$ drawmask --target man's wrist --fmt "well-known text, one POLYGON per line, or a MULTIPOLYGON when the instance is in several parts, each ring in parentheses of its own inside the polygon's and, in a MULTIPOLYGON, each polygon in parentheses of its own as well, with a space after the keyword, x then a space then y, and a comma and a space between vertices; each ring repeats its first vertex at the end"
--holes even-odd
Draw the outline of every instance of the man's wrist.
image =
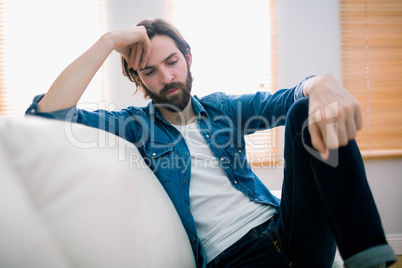
POLYGON ((304 82, 302 91, 305 98, 306 97, 310 96, 310 91, 311 85, 316 76, 311 76, 307 78, 306 79, 304 82))
POLYGON ((306 85, 314 76, 314 75, 306 77, 303 81, 302 81, 298 84, 295 90, 294 97, 294 101, 296 101, 301 98, 308 96, 308 92, 307 91, 305 92, 306 85))

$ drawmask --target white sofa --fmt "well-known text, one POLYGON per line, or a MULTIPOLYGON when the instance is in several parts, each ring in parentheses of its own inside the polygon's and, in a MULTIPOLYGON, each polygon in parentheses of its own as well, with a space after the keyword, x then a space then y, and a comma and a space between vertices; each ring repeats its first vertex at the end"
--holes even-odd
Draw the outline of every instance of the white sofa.
MULTIPOLYGON (((27 117, 19 119, 0 118, 0 267, 83 267, 87 268, 122 267, 196 267, 188 238, 172 203, 155 176, 145 163, 135 147, 130 143, 112 134, 93 128, 71 123, 34 117, 27 117)), ((338 254, 333 267, 342 267, 342 262, 338 254)))
POLYGON ((152 172, 143 162, 136 148, 126 141, 108 133, 81 125, 33 117, 18 119, 0 119, 0 267, 95 267, 196 267, 188 238, 177 214, 169 198, 152 172))

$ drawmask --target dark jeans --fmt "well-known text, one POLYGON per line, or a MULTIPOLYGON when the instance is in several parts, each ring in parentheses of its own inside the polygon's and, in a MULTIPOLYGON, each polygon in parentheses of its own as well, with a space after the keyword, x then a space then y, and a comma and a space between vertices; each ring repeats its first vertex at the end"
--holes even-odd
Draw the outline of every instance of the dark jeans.
POLYGON ((330 158, 326 161, 321 160, 320 156, 312 149, 308 128, 308 98, 303 98, 295 103, 291 108, 287 117, 285 136, 285 167, 280 210, 271 220, 255 228, 209 263, 208 267, 311 267, 323 268, 332 266, 337 245, 347 267, 368 267, 385 262, 389 264, 395 262, 396 258, 386 241, 380 218, 366 178, 363 161, 355 141, 351 141, 348 145, 330 152, 330 158))

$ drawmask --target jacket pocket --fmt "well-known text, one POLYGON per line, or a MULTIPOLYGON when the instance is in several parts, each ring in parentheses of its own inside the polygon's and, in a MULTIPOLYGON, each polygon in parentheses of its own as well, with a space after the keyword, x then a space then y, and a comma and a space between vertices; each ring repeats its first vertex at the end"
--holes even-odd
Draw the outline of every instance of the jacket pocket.
POLYGON ((245 146, 245 142, 239 137, 238 139, 234 139, 232 143, 228 146, 225 149, 230 159, 230 165, 231 165, 233 169, 242 174, 246 174, 249 171, 250 167, 248 162, 247 157, 245 146))
POLYGON ((161 183, 168 182, 172 180, 173 171, 176 167, 175 168, 176 163, 174 155, 174 145, 170 144, 164 144, 155 142, 151 142, 144 145, 144 159, 148 165, 155 174, 161 183))

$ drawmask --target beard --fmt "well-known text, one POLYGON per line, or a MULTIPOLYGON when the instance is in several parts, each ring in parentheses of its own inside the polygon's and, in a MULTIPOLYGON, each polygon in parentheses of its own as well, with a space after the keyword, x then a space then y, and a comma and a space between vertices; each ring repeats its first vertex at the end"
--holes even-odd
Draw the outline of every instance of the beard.
POLYGON ((155 93, 151 91, 144 85, 142 85, 144 92, 145 97, 150 97, 157 106, 162 107, 172 112, 178 113, 183 111, 187 106, 190 100, 191 95, 192 83, 193 80, 189 68, 188 69, 188 74, 185 83, 181 82, 173 82, 169 84, 165 85, 165 86, 159 93, 155 93), (177 88, 178 92, 171 96, 167 95, 167 91, 177 88))

